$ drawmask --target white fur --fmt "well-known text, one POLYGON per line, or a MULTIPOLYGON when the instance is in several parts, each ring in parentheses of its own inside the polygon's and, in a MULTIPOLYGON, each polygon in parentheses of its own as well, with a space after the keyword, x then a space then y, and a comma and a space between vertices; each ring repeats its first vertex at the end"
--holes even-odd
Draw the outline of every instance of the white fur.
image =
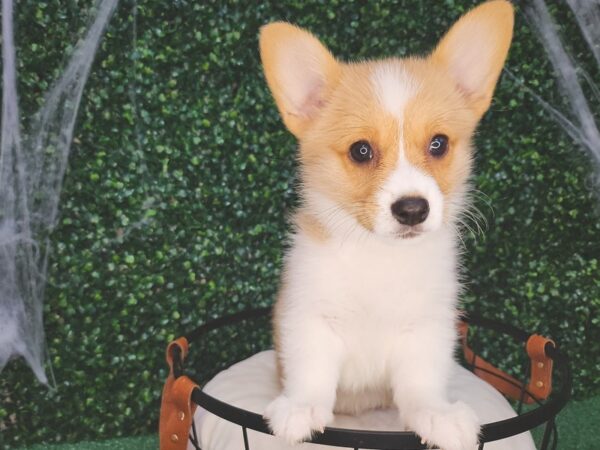
POLYGON ((381 63, 376 68, 371 75, 370 80, 375 94, 379 102, 386 111, 402 122, 405 107, 408 102, 415 94, 417 90, 417 81, 412 77, 398 63, 381 63))
POLYGON ((455 235, 450 226, 442 225, 436 230, 425 233, 417 240, 390 238, 367 232, 351 216, 339 211, 337 217, 331 218, 331 201, 315 192, 308 191, 305 200, 311 209, 325 218, 333 237, 325 241, 316 241, 301 232, 293 236, 292 247, 286 258, 285 288, 280 299, 280 354, 285 380, 283 394, 268 407, 266 415, 275 433, 290 442, 297 442, 326 425, 336 404, 338 410, 359 410, 385 405, 386 393, 390 392, 399 409, 402 425, 420 434, 430 443, 444 446, 445 450, 474 449, 479 425, 473 412, 462 403, 449 403, 446 390, 456 338, 455 317, 457 290, 455 235))

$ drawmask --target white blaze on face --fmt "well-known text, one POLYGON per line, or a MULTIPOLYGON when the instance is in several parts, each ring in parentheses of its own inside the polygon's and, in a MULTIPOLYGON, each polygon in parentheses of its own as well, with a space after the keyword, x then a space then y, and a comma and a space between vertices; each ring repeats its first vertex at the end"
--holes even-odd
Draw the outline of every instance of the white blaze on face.
POLYGON ((411 100, 418 90, 418 83, 398 63, 381 65, 372 73, 371 80, 375 94, 383 108, 398 120, 400 132, 397 164, 382 185, 376 197, 378 208, 373 231, 381 235, 394 236, 406 230, 406 226, 400 224, 393 216, 391 210, 392 204, 403 197, 411 196, 424 198, 428 201, 430 210, 427 219, 417 227, 422 231, 433 231, 440 227, 443 217, 443 195, 435 179, 410 163, 406 157, 402 132, 406 105, 411 100))
POLYGON ((404 70, 400 64, 396 63, 383 63, 377 66, 371 75, 371 81, 374 92, 379 102, 386 111, 398 119, 401 125, 403 120, 404 110, 407 103, 415 94, 418 88, 416 81, 404 70))

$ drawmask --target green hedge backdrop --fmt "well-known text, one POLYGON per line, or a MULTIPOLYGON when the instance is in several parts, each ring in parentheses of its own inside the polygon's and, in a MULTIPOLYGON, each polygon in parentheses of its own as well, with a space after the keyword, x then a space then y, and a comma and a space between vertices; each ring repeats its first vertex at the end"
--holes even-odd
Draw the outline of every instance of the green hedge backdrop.
MULTIPOLYGON (((460 14, 477 2, 466 0, 414 0, 390 3, 347 1, 204 2, 188 0, 123 0, 110 24, 86 87, 61 202, 61 222, 54 234, 45 312, 46 334, 57 389, 40 387, 22 361, 12 361, 0 375, 0 448, 39 442, 64 441, 147 433, 156 429, 160 391, 166 373, 162 357, 167 340, 214 316, 272 302, 285 243, 286 216, 295 204, 295 142, 282 126, 262 76, 257 49, 257 30, 265 22, 284 19, 312 29, 342 58, 365 58, 426 52, 460 14)), ((493 105, 479 129, 475 184, 480 192, 478 205, 489 222, 484 235, 465 237, 466 308, 555 337, 571 355, 575 369, 575 393, 580 399, 600 392, 600 278, 599 274, 600 224, 597 199, 590 190, 590 159, 565 135, 520 83, 554 104, 564 105, 543 49, 523 15, 519 13, 508 67, 519 81, 503 75, 493 105)), ((69 50, 88 24, 90 0, 22 0, 16 3, 20 97, 24 120, 38 107, 42 95, 63 65, 69 50)), ((600 75, 567 8, 549 3, 571 50, 594 80, 600 75)), ((225 343, 216 343, 215 356, 231 355, 225 343)))

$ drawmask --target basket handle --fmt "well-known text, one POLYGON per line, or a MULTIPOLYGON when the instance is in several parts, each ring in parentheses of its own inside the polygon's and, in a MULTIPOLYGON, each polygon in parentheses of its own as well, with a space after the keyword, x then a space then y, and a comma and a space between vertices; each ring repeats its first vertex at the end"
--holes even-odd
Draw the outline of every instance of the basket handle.
POLYGON ((178 354, 173 350, 178 349, 180 359, 176 363, 182 363, 188 352, 188 343, 185 337, 181 337, 168 344, 166 352, 166 358, 169 369, 169 374, 165 383, 162 394, 159 428, 159 436, 160 450, 186 450, 188 437, 196 406, 191 400, 192 392, 199 386, 184 374, 175 379, 174 370, 174 355, 178 354))
POLYGON ((554 347, 555 343, 551 340, 540 335, 534 334, 529 337, 526 345, 526 349, 531 361, 531 372, 530 381, 528 387, 528 391, 537 399, 546 399, 550 394, 552 390, 552 381, 553 359, 548 357, 545 350, 547 345, 550 344, 554 347))
POLYGON ((527 386, 510 375, 494 366, 476 354, 468 344, 468 324, 462 320, 458 325, 458 329, 461 340, 464 357, 466 361, 472 368, 476 375, 494 387, 503 394, 517 401, 521 400, 528 405, 540 400, 545 400, 550 394, 552 390, 552 376, 553 360, 546 355, 545 348, 548 343, 554 345, 553 341, 542 336, 534 334, 529 337, 526 344, 526 350, 530 359, 530 380, 527 386))

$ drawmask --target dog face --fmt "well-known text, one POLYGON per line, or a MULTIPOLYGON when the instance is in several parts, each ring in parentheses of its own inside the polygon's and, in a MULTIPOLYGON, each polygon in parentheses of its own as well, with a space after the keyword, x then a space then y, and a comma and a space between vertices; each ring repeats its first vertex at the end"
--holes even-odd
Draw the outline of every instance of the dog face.
POLYGON ((299 140, 303 196, 309 206, 324 216, 340 210, 371 232, 386 237, 409 238, 438 229, 442 224, 452 222, 461 210, 471 168, 471 138, 478 122, 488 107, 512 37, 513 13, 510 2, 497 0, 479 6, 461 18, 442 39, 434 51, 427 57, 347 63, 338 62, 312 34, 286 23, 274 23, 261 28, 260 47, 266 78, 285 124, 299 140))

